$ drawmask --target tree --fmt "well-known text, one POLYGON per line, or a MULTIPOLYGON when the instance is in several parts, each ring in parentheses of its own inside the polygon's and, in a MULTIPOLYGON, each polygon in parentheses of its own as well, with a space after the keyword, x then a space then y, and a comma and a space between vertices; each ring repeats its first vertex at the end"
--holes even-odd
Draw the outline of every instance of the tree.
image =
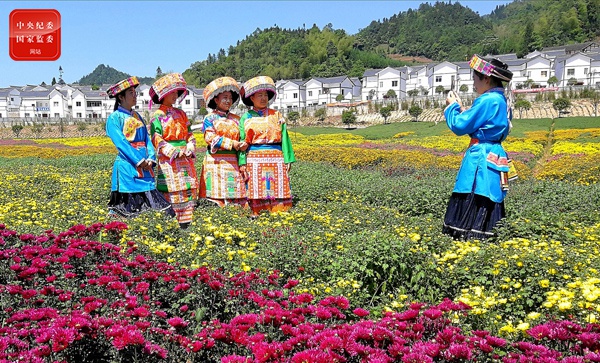
POLYGON ((548 85, 553 86, 557 85, 559 81, 558 80, 556 76, 554 76, 550 77, 547 81, 548 85))
POLYGON ((445 91, 445 87, 441 85, 440 85, 435 88, 435 92, 439 94, 443 93, 445 91))
POLYGON ((413 90, 409 90, 407 93, 409 96, 414 98, 415 97, 419 94, 419 90, 417 89, 411 89, 413 90))
POLYGON ((208 110, 204 107, 201 107, 198 112, 198 115, 202 118, 208 114, 208 110))
POLYGON ((321 122, 323 122, 326 118, 327 117, 327 113, 325 108, 320 108, 316 110, 315 109, 314 116, 321 122))
POLYGON ((32 131, 36 136, 36 138, 40 138, 40 136, 44 128, 43 124, 41 123, 35 122, 32 127, 32 131))
POLYGON ((372 89, 369 92, 369 94, 368 99, 371 100, 375 99, 376 95, 376 90, 372 89))
POLYGON ((53 77, 51 83, 51 85, 55 85, 56 84, 56 80, 55 77, 53 77))
POLYGON ((590 91, 592 92, 590 96, 590 100, 594 106, 594 116, 597 117, 598 115, 597 111, 598 105, 598 104, 600 101, 600 92, 594 90, 590 91))
POLYGON ((19 124, 15 124, 14 126, 13 124, 11 128, 13 132, 14 133, 16 138, 18 138, 21 131, 23 130, 24 126, 19 124))
POLYGON ((468 86, 464 84, 459 87, 459 91, 462 93, 466 93, 468 90, 468 86))
POLYGON ((526 111, 531 109, 531 103, 528 101, 524 99, 520 98, 521 99, 517 99, 514 105, 514 106, 519 112, 519 118, 522 118, 522 110, 526 110, 526 111))
POLYGON ((423 110, 419 105, 415 104, 409 108, 409 114, 415 119, 412 121, 416 122, 418 121, 418 117, 422 114, 423 110))
POLYGON ((356 120, 356 116, 354 110, 347 110, 342 112, 342 121, 347 127, 348 128, 350 124, 353 124, 356 120))
POLYGON ((387 106, 383 106, 379 111, 380 115, 384 118, 384 124, 387 124, 387 120, 388 118, 391 114, 391 108, 387 106))
POLYGON ((338 94, 335 99, 336 99, 337 102, 341 102, 344 98, 344 95, 340 94, 338 94))
POLYGON ((296 123, 299 119, 300 118, 300 114, 296 111, 292 111, 287 114, 287 118, 292 124, 296 124, 296 123))
POLYGON ((577 79, 573 77, 572 77, 568 79, 567 84, 567 85, 572 86, 577 84, 577 79))
POLYGON ((156 75, 155 79, 157 79, 163 76, 163 74, 162 70, 160 66, 158 66, 156 71, 156 75))
POLYGON ((87 129, 87 125, 86 123, 82 121, 77 124, 77 128, 81 135, 82 138, 84 135, 85 130, 87 129))
POLYGON ((428 95, 429 91, 428 89, 423 86, 420 86, 419 91, 420 89, 421 94, 424 96, 428 95))
POLYGON ((562 114, 566 113, 566 109, 570 107, 571 103, 569 99, 567 98, 559 98, 553 101, 553 108, 558 111, 558 114, 559 118, 562 114))
POLYGON ((392 99, 396 99, 397 97, 396 93, 393 89, 389 89, 384 96, 384 98, 392 99))

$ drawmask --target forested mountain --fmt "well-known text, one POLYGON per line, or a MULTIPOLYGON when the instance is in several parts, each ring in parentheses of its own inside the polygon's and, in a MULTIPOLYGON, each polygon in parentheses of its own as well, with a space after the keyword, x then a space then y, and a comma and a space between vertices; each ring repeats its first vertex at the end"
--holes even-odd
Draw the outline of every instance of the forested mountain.
MULTIPOLYGON (((404 65, 397 58, 407 59, 423 57, 436 61, 465 61, 473 54, 492 54, 513 53, 522 56, 536 49, 595 40, 600 34, 600 0, 515 0, 505 5, 498 6, 491 14, 481 15, 457 2, 445 2, 423 3, 416 9, 410 9, 380 20, 375 20, 353 36, 340 29, 333 29, 331 23, 320 30, 315 24, 311 28, 283 29, 276 26, 264 30, 258 29, 226 50, 222 49, 216 54, 209 54, 207 59, 197 61, 183 73, 187 83, 203 87, 215 78, 227 75, 243 81, 260 74, 268 75, 275 79, 303 79, 343 75, 362 76, 365 69, 404 65)), ((100 65, 93 73, 79 80, 80 84, 93 84, 114 83, 128 76, 108 66, 100 65)), ((142 78, 142 82, 152 84, 154 78, 142 78)))
POLYGON ((227 54, 223 48, 215 55, 210 54, 206 60, 195 63, 183 74, 187 82, 202 87, 217 77, 226 75, 239 79, 246 80, 259 74, 269 75, 274 79, 306 79, 312 77, 326 77, 342 75, 361 76, 366 68, 383 68, 387 66, 401 66, 403 63, 373 52, 361 50, 355 36, 350 36, 343 30, 334 30, 330 24, 321 30, 314 24, 310 29, 301 28, 290 30, 274 27, 263 30, 258 29, 235 46, 229 47, 227 54))
POLYGON ((515 52, 519 54, 524 54, 543 47, 551 47, 574 43, 579 43, 596 39, 600 34, 600 0, 522 0, 498 7, 488 17, 493 25, 493 33, 494 37, 490 43, 495 47, 495 52, 500 53, 515 52))
MULTIPOLYGON (((107 65, 99 64, 93 72, 81 78, 78 82, 78 84, 83 85, 94 85, 98 86, 104 84, 114 84, 131 76, 128 74, 117 70, 107 65)), ((138 77, 138 80, 142 83, 151 84, 154 82, 154 78, 150 77, 138 77)))
POLYGON ((481 16, 457 2, 453 3, 436 2, 435 4, 424 3, 416 10, 409 9, 382 21, 374 21, 358 33, 357 37, 365 49, 388 53, 396 53, 412 56, 424 56, 438 61, 445 60, 455 61, 464 60, 474 53, 492 54, 515 53, 520 56, 540 48, 583 42, 600 35, 600 0, 516 0, 511 3, 499 6, 489 15, 481 16))

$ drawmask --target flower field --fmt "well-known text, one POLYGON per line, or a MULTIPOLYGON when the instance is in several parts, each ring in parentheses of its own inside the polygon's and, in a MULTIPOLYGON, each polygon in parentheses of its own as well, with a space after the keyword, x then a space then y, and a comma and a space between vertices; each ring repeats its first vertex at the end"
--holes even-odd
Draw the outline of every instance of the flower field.
POLYGON ((508 219, 497 228, 497 237, 484 241, 454 241, 440 232, 443 215, 468 138, 452 136, 443 124, 407 123, 349 132, 342 130, 292 130, 291 136, 298 161, 291 170, 294 207, 289 213, 265 214, 251 220, 249 211, 232 208, 218 209, 203 201, 195 211, 193 225, 185 232, 159 212, 120 222, 106 218, 114 149, 106 137, 61 139, 3 140, 0 146, 0 334, 0 361, 29 362, 407 362, 494 361, 503 362, 600 362, 600 159, 600 120, 585 120, 586 128, 552 121, 527 124, 521 119, 504 145, 520 173, 506 200, 508 219))

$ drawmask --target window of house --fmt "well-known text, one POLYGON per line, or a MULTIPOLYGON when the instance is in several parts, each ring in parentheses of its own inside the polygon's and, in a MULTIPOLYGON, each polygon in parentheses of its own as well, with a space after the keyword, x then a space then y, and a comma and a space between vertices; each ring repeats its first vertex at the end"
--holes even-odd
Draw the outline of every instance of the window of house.
POLYGON ((53 106, 56 107, 60 106, 59 105, 59 102, 53 102, 53 106))
POLYGON ((392 81, 392 87, 397 87, 398 85, 398 81, 392 81))
POLYGON ((571 69, 567 69, 567 76, 573 76, 575 73, 575 69, 573 68, 569 68, 571 69))
POLYGON ((87 107, 101 107, 101 101, 87 101, 87 107))
POLYGON ((82 118, 82 113, 76 113, 76 117, 78 118, 82 118))
POLYGON ((588 68, 584 68, 584 74, 586 74, 587 76, 588 72, 588 68))
POLYGON ((442 76, 436 76, 435 78, 435 82, 438 83, 442 82, 442 76))
POLYGON ((298 98, 298 93, 293 93, 293 98, 296 99, 298 98))
POLYGON ((188 105, 192 104, 191 103, 191 101, 189 100, 185 100, 185 104, 188 105))
POLYGON ((2 118, 2 114, 0 112, 0 118, 2 118))
POLYGON ((322 94, 322 90, 319 90, 318 93, 318 95, 321 95, 322 94))
POLYGON ((541 77, 547 77, 547 71, 541 71, 541 77))
POLYGON ((380 88, 384 87, 383 86, 383 82, 380 82, 379 85, 380 88))
POLYGON ((144 96, 144 93, 143 92, 139 92, 139 96, 144 96))
POLYGON ((314 93, 312 91, 308 91, 308 96, 311 97, 312 97, 312 93, 314 93))
POLYGON ((527 78, 531 78, 531 73, 529 70, 527 73, 527 78))
POLYGON ((81 102, 79 101, 77 101, 76 104, 77 107, 80 107, 81 106, 81 102))
POLYGON ((60 114, 59 113, 55 113, 54 116, 55 118, 59 118, 60 116, 60 114))
POLYGON ((341 92, 342 95, 344 95, 344 89, 342 89, 341 92))
POLYGON ((30 117, 30 113, 25 113, 25 115, 24 113, 25 117, 30 117))
POLYGON ((14 102, 14 97, 11 97, 11 102, 14 102))

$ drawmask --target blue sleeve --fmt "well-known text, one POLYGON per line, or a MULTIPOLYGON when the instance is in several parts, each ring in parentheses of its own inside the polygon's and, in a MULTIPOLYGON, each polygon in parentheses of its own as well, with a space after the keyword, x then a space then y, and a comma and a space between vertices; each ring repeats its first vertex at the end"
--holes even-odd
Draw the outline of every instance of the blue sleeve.
POLYGON ((106 131, 107 135, 111 140, 119 152, 128 162, 137 167, 144 159, 139 157, 134 149, 126 138, 123 132, 123 122, 118 115, 116 111, 108 117, 106 125, 106 131))
POLYGON ((484 125, 486 121, 494 117, 497 113, 500 107, 499 102, 492 98, 482 95, 475 100, 471 108, 460 113, 460 106, 456 103, 451 104, 445 109, 444 113, 448 127, 454 133, 459 136, 467 134, 472 134, 484 125))
POLYGON ((137 115, 144 125, 144 139, 146 146, 148 154, 147 158, 155 163, 156 163, 157 158, 156 157, 156 151, 152 142, 151 143, 151 138, 149 132, 149 127, 147 126, 145 121, 140 114, 136 112, 138 114, 137 115))

